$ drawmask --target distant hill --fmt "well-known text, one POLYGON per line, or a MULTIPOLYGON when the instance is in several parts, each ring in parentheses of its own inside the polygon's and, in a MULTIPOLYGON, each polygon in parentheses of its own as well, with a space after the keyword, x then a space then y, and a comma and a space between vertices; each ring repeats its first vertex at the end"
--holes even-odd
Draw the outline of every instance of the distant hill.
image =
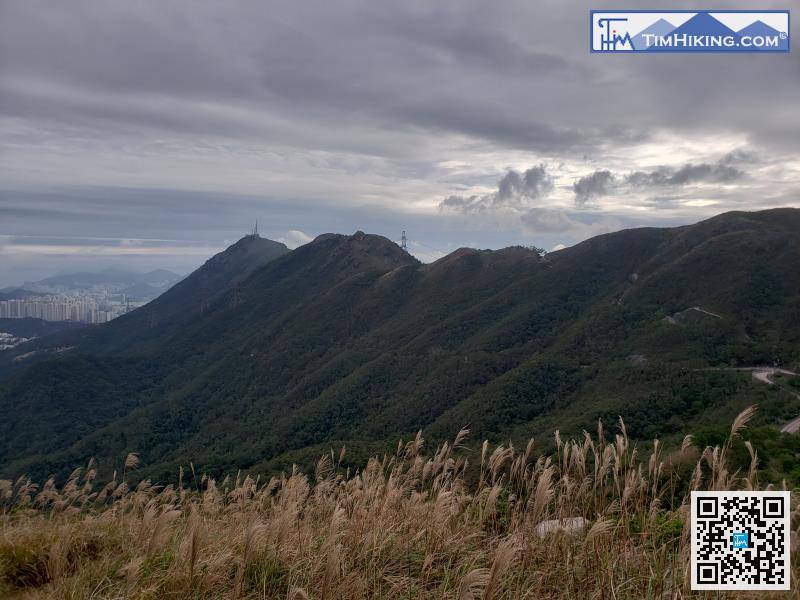
POLYGON ((0 293, 0 301, 23 299, 31 297, 37 295, 21 288, 3 288, 6 290, 0 293))
POLYGON ((52 276, 39 281, 29 282, 18 288, 7 288, 0 295, 0 300, 23 299, 34 299, 39 296, 62 293, 81 295, 98 293, 116 295, 125 295, 128 300, 136 302, 147 302, 155 298, 181 280, 181 276, 166 270, 160 269, 144 273, 115 269, 106 269, 98 272, 81 272, 52 276))
POLYGON ((107 284, 120 284, 124 285, 145 284, 161 288, 168 287, 181 279, 179 275, 163 269, 142 273, 110 268, 96 272, 82 272, 52 276, 36 282, 25 283, 25 287, 31 288, 37 286, 61 286, 74 289, 88 288, 94 285, 107 284))
POLYGON ((160 287, 157 287, 147 283, 136 283, 134 284, 123 288, 118 292, 133 301, 145 300, 149 300, 158 296, 164 290, 160 287))
POLYGON ((190 459, 206 473, 240 468, 263 472, 306 460, 332 445, 347 444, 350 457, 362 456, 423 428, 434 443, 468 424, 477 439, 520 441, 534 434, 546 447, 556 428, 567 434, 624 416, 631 436, 669 438, 690 428, 727 423, 745 404, 760 403, 762 423, 780 423, 800 414, 800 397, 727 368, 777 363, 797 369, 800 358, 800 210, 782 209, 752 213, 732 212, 687 227, 634 229, 603 235, 543 257, 522 247, 491 251, 464 248, 425 266, 385 238, 369 234, 325 235, 292 251, 270 240, 244 238, 151 303, 108 324, 53 336, 22 359, 13 349, 0 355, 6 376, 0 391, 0 474, 63 474, 92 455, 108 468, 127 451, 141 451, 143 475, 168 480, 190 459))
POLYGON ((238 287, 253 273, 271 261, 289 252, 284 244, 256 236, 246 236, 225 250, 210 259, 202 266, 144 307, 118 318, 110 324, 109 331, 100 337, 101 344, 110 344, 110 348, 120 348, 132 342, 132 337, 161 339, 165 333, 206 312, 214 304, 238 287))

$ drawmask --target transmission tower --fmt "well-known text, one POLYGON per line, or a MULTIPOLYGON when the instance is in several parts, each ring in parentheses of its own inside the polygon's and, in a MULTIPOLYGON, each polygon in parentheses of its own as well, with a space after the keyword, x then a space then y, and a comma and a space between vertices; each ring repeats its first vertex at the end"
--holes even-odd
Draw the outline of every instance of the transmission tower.
POLYGON ((405 251, 407 251, 408 250, 407 243, 406 231, 404 230, 402 231, 401 244, 401 249, 405 251))

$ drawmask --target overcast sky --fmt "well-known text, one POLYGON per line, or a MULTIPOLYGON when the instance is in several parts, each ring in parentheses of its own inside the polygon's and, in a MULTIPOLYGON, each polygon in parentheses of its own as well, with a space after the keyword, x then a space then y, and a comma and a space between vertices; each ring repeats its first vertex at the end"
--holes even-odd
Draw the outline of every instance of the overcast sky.
MULTIPOLYGON (((552 248, 629 226, 684 224, 726 211, 800 205, 800 53, 753 55, 608 55, 588 53, 588 11, 605 5, 566 0, 476 1, 425 1, 105 0, 1 0, 0 5, 0 287, 76 268, 168 268, 185 273, 242 235, 258 220, 262 235, 296 246, 323 232, 351 233, 359 229, 397 239, 407 229, 411 251, 426 262, 461 246, 495 248, 524 242, 552 248)), ((786 8, 790 3, 714 1, 713 8, 786 8)), ((697 3, 661 1, 657 3, 624 2, 630 8, 692 8, 697 3)))

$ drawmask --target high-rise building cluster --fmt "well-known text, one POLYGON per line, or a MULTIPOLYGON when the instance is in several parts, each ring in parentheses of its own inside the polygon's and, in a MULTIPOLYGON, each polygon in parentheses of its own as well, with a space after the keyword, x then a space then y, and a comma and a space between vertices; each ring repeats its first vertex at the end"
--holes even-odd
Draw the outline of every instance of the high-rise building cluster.
POLYGON ((15 299, 0 301, 0 318, 17 318, 32 317, 50 321, 72 321, 90 323, 105 323, 126 312, 128 308, 125 304, 99 304, 95 299, 88 297, 72 297, 64 295, 53 295, 22 299, 15 299))

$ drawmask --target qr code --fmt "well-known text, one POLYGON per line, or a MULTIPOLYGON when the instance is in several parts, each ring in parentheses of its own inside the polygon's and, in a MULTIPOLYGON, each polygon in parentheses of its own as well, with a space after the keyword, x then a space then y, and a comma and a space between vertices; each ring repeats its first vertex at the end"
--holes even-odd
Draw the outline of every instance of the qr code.
POLYGON ((790 533, 789 491, 693 491, 691 495, 691 586, 693 590, 790 590, 790 570, 789 549, 790 533))

